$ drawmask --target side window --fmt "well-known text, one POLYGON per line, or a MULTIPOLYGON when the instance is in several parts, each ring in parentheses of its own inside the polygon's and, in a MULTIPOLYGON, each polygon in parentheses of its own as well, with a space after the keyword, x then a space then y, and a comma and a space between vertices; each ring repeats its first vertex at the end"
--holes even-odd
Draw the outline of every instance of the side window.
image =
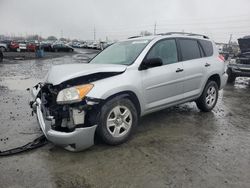
POLYGON ((199 43, 200 54, 201 52, 201 57, 206 57, 206 56, 203 49, 202 48, 200 44, 199 43))
POLYGON ((199 40, 200 43, 205 53, 205 56, 208 57, 213 55, 213 47, 212 42, 204 40, 199 40))
POLYGON ((147 56, 147 59, 154 58, 160 58, 162 61, 164 65, 178 62, 178 57, 176 44, 175 39, 166 39, 168 40, 163 40, 155 44, 151 49, 147 56))
POLYGON ((197 41, 196 40, 188 39, 179 39, 180 48, 182 56, 182 60, 185 61, 193 59, 201 58, 201 56, 199 46, 197 41))

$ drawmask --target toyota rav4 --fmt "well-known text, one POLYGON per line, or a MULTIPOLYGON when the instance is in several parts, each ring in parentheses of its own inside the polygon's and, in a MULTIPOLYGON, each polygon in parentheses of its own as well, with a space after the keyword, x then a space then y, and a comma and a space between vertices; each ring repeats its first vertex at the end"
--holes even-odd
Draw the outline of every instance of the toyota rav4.
POLYGON ((202 35, 185 33, 167 33, 156 36, 142 37, 136 37, 115 43, 107 48, 92 59, 89 63, 60 65, 54 66, 50 69, 44 82, 38 84, 31 89, 34 100, 29 103, 37 115, 40 127, 48 140, 71 151, 79 151, 89 147, 94 144, 94 137, 98 136, 106 143, 112 145, 117 145, 125 142, 132 134, 137 126, 139 117, 172 106, 191 101, 195 101, 198 107, 201 111, 208 112, 212 110, 217 103, 218 95, 218 91, 224 87, 227 81, 226 65, 223 59, 219 54, 214 42, 207 37, 202 35))

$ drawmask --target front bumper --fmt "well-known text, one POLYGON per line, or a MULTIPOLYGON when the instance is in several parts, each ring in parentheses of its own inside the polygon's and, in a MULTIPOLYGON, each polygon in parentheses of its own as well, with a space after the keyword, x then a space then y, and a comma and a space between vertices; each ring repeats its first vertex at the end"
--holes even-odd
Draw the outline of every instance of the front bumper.
POLYGON ((237 69, 232 69, 233 74, 237 76, 250 77, 250 70, 245 71, 247 70, 237 69))
MULTIPOLYGON (((95 132, 97 125, 94 125, 90 127, 85 127, 75 128, 75 130, 71 132, 67 132, 57 131, 52 129, 53 121, 53 117, 51 116, 47 116, 42 112, 44 112, 42 104, 41 99, 37 97, 33 103, 32 106, 36 113, 38 122, 40 127, 47 139, 56 145, 60 146, 70 151, 80 151, 88 148, 94 145, 94 138, 95 132)), ((35 97, 39 91, 41 89, 39 88, 33 88, 32 91, 32 96, 35 97)))
POLYGON ((237 64, 233 65, 229 65, 228 68, 231 69, 232 73, 237 76, 243 76, 250 77, 250 65, 246 64, 237 64))

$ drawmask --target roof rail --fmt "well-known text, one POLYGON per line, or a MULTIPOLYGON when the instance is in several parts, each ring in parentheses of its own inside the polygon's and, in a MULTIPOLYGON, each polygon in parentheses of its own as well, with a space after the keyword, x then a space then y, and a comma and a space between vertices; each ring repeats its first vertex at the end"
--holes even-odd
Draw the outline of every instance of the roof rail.
POLYGON ((127 39, 129 39, 138 38, 143 36, 132 36, 127 39))
POLYGON ((165 33, 157 34, 159 35, 168 35, 177 34, 191 36, 200 36, 206 39, 209 39, 209 37, 205 35, 192 33, 182 32, 169 32, 165 33))

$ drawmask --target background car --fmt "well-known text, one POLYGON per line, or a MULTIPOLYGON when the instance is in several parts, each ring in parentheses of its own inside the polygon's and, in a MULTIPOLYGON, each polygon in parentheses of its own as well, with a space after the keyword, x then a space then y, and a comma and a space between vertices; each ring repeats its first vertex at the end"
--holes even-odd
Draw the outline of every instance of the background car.
POLYGON ((3 52, 7 51, 7 44, 0 42, 0 51, 3 52))
POLYGON ((228 65, 227 73, 229 77, 228 79, 228 83, 233 83, 237 77, 250 77, 250 38, 249 36, 245 36, 245 37, 238 39, 238 41, 240 48, 241 53, 238 54, 238 55, 231 59, 228 65))
POLYGON ((27 46, 26 42, 22 41, 20 42, 19 43, 19 49, 18 47, 17 51, 23 52, 27 51, 27 46))
POLYGON ((41 49, 42 49, 47 52, 51 52, 52 51, 52 47, 51 43, 41 43, 40 45, 41 49))
POLYGON ((10 46, 10 51, 17 51, 17 50, 19 47, 19 43, 15 42, 16 41, 11 41, 10 46))
POLYGON ((35 52, 37 47, 38 46, 40 46, 38 44, 31 42, 29 43, 27 43, 27 51, 30 52, 35 52))
POLYGON ((72 52, 75 50, 73 48, 67 45, 63 44, 55 44, 53 45, 52 46, 52 51, 57 52, 72 52))

